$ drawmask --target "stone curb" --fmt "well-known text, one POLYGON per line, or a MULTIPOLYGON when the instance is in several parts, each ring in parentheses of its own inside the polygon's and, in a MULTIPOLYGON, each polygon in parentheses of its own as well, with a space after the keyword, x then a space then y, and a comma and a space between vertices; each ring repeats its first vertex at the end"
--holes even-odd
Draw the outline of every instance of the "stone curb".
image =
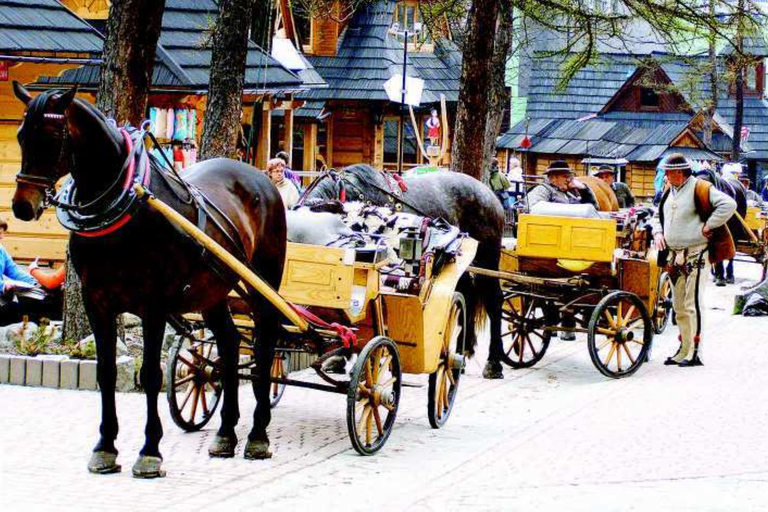
MULTIPOLYGON (((72 359, 65 356, 55 355, 42 355, 35 357, 5 354, 0 354, 0 384, 8 384, 59 389, 98 390, 96 374, 96 361, 72 359)), ((138 371, 135 359, 128 356, 119 356, 116 361, 118 374, 117 391, 125 392, 138 391, 135 376, 138 371)))

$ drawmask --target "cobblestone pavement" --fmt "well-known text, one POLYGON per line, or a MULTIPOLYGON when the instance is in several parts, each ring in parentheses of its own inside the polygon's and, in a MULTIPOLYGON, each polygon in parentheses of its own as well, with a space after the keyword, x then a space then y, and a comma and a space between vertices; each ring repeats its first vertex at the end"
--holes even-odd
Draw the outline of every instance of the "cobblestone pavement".
MULTIPOLYGON (((454 413, 444 430, 431 430, 426 419, 426 378, 407 377, 421 388, 405 387, 395 429, 385 448, 374 457, 360 457, 350 448, 345 425, 345 397, 290 387, 273 415, 271 430, 274 457, 267 461, 223 460, 210 459, 206 452, 219 418, 200 433, 185 434, 173 424, 162 399, 161 412, 166 432, 161 445, 168 477, 148 482, 131 478, 130 468, 143 441, 144 397, 137 394, 119 394, 117 406, 122 428, 118 442, 123 473, 105 476, 90 475, 85 468, 98 431, 99 398, 97 393, 0 386, 0 500, 3 510, 73 509, 190 511, 204 509, 259 510, 536 510, 765 510, 768 506, 768 408, 766 404, 768 349, 768 318, 731 317, 732 296, 743 281, 726 288, 707 288, 705 368, 663 367, 662 360, 676 350, 676 328, 656 338, 654 359, 630 379, 605 380, 591 364, 583 338, 576 342, 555 341, 538 367, 520 371, 507 370, 504 381, 483 381, 480 358, 472 361, 463 380, 454 413)), ((242 417, 237 435, 246 438, 254 402, 249 385, 240 388, 242 417)), ((737 271, 756 279, 758 268, 741 264, 737 271)))

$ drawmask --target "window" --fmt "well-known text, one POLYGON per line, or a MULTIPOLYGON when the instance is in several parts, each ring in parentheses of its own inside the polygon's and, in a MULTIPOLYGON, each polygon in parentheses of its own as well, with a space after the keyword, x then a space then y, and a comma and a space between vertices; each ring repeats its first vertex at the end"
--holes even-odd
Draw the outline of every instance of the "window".
POLYGON ((311 34, 312 18, 310 13, 300 6, 294 3, 293 13, 294 27, 300 44, 304 47, 304 51, 309 51, 311 48, 311 34))
MULTIPOLYGON (((399 118, 385 118, 383 127, 384 137, 383 159, 385 166, 392 167, 396 167, 399 160, 399 118)), ((405 131, 403 135, 403 166, 411 166, 419 163, 419 154, 418 143, 412 125, 407 118, 405 124, 405 131)))
POLYGON ((653 89, 649 87, 640 87, 640 109, 658 109, 660 106, 660 98, 657 92, 653 89))
POLYGON ((295 125, 293 136, 293 145, 291 159, 292 168, 298 170, 304 170, 304 143, 305 125, 295 125))
MULTIPOLYGON (((410 0, 398 2, 395 12, 393 23, 397 23, 399 31, 409 30, 408 44, 414 46, 432 43, 429 31, 423 21, 420 10, 418 1, 410 0), (415 34, 416 23, 421 23, 421 33, 415 34)), ((402 42, 402 35, 397 38, 402 42)))

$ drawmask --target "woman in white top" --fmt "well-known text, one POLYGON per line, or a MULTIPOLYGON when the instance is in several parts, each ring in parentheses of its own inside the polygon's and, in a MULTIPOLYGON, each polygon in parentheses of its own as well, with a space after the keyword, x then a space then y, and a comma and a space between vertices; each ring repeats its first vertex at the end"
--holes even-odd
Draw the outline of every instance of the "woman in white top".
POLYGON ((279 158, 274 158, 268 161, 266 172, 272 182, 277 188, 280 194, 286 209, 291 209, 298 203, 300 196, 296 186, 290 180, 286 179, 284 174, 285 164, 283 160, 279 158))

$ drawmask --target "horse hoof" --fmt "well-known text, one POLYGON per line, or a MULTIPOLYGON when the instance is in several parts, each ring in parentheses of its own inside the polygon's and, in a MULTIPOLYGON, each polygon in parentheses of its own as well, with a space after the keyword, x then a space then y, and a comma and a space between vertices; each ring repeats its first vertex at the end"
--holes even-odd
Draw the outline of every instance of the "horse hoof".
POLYGON ((133 477, 144 479, 161 478, 166 476, 166 472, 161 469, 162 461, 161 457, 141 455, 137 460, 132 469, 133 477))
POLYGON ((227 436, 223 436, 217 433, 209 448, 209 456, 221 458, 230 458, 234 457, 238 440, 235 435, 227 436))
POLYGON ((97 451, 92 453, 91 459, 88 464, 88 471, 95 474, 106 474, 117 473, 121 471, 121 465, 116 464, 117 454, 103 451, 97 451))
POLYGON ((346 366, 346 359, 342 356, 339 355, 330 357, 323 365, 322 369, 327 373, 338 374, 344 374, 346 366))
POLYGON ((253 441, 249 440, 244 451, 244 458, 248 460, 257 460, 268 459, 272 457, 272 454, 269 450, 269 441, 255 440, 253 441))
POLYGON ((504 377, 503 370, 500 362, 487 362, 483 371, 483 378, 491 380, 492 379, 503 379, 504 377))

